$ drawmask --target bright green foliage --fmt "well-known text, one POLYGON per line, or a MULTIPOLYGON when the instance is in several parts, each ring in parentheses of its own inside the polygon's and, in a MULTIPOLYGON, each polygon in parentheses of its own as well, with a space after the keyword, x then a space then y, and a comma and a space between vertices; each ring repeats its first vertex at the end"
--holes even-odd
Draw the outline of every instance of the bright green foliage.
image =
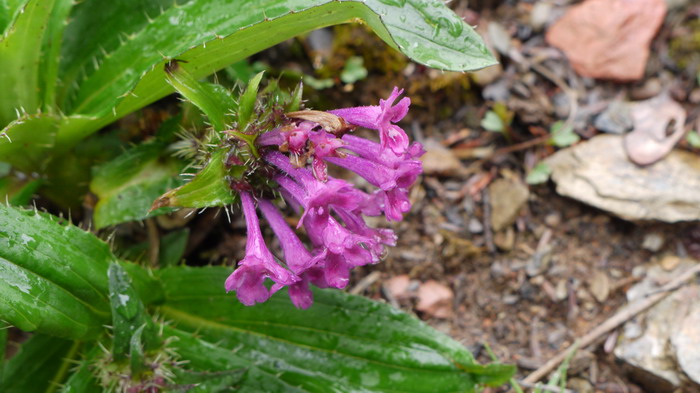
MULTIPOLYGON (((0 205, 0 250, 4 262, 2 292, 1 317, 16 326, 70 338, 111 340, 112 355, 115 362, 128 353, 129 364, 121 368, 108 364, 94 369, 120 370, 147 378, 149 374, 142 366, 157 359, 180 359, 188 362, 163 361, 161 369, 173 368, 174 384, 197 380, 216 391, 226 391, 233 383, 244 391, 299 392, 352 391, 403 391, 408 392, 473 391, 478 384, 500 384, 512 375, 512 367, 499 365, 479 366, 464 347, 412 317, 381 303, 331 290, 316 290, 314 307, 304 311, 294 308, 285 293, 278 293, 267 303, 254 307, 245 307, 223 292, 223 281, 231 269, 223 267, 173 267, 155 271, 155 278, 136 265, 117 263, 104 243, 90 234, 47 215, 0 205), (150 305, 170 326, 154 330, 147 309, 150 305), (37 290, 48 291, 58 284, 64 296, 53 300, 40 296, 37 290), (75 271, 85 260, 93 267, 89 282, 75 271), (43 257, 52 259, 44 267, 27 261, 39 257, 39 246, 43 257), (41 245, 22 240, 22 233, 41 239, 41 245), (111 313, 113 327, 109 336, 104 328, 111 313), (4 304, 12 304, 19 312, 8 310, 4 304), (65 233, 70 233, 71 242, 66 242, 65 233), (159 339, 152 338, 159 331, 163 331, 159 339), (21 297, 26 292, 34 297, 21 297), (21 312, 31 308, 37 312, 21 312)), ((76 369, 64 366, 63 358, 74 359, 82 352, 88 363, 97 361, 101 352, 92 350, 95 341, 86 341, 80 351, 77 344, 37 334, 7 366, 3 380, 8 391, 17 391, 35 369, 17 364, 49 362, 50 366, 40 368, 54 384, 68 381, 64 391, 92 392, 99 380, 85 363, 76 369), (38 346, 48 346, 52 351, 38 350, 38 346)))
POLYGON ((41 0, 15 1, 5 0, 0 7, 0 27, 5 26, 5 33, 0 40, 0 86, 12 86, 0 98, 0 127, 6 126, 0 139, 0 155, 7 155, 7 160, 25 170, 42 170, 50 158, 45 151, 65 152, 82 139, 109 123, 170 93, 179 82, 165 71, 169 63, 187 70, 189 78, 195 80, 291 37, 321 27, 354 21, 364 21, 389 45, 403 52, 413 60, 431 67, 449 70, 472 70, 495 64, 494 59, 476 33, 439 0, 253 0, 241 1, 213 0, 99 1, 41 0))

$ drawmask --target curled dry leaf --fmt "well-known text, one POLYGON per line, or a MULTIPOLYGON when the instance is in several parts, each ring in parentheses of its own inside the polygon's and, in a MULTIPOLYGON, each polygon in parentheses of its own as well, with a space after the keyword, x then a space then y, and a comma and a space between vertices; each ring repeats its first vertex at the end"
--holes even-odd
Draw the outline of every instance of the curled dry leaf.
POLYGON ((662 94, 654 98, 633 104, 631 111, 634 126, 633 131, 625 135, 624 140, 625 150, 630 160, 639 165, 648 165, 658 161, 667 155, 685 134, 684 126, 686 113, 682 106, 675 102, 666 94, 662 94))
POLYGON ((429 280, 418 287, 418 302, 416 309, 430 316, 438 318, 448 318, 452 316, 452 304, 454 296, 452 290, 448 287, 433 280, 429 280))
POLYGON ((336 135, 338 135, 348 131, 354 128, 354 126, 349 125, 344 119, 340 117, 327 112, 312 110, 304 110, 302 111, 298 111, 286 113, 286 117, 314 122, 319 124, 326 130, 336 135))
POLYGON ((653 38, 663 21, 666 13, 666 0, 588 0, 572 8, 547 31, 546 39, 549 44, 563 50, 576 72, 583 76, 596 78, 632 81, 642 78, 650 51, 649 46, 653 38))

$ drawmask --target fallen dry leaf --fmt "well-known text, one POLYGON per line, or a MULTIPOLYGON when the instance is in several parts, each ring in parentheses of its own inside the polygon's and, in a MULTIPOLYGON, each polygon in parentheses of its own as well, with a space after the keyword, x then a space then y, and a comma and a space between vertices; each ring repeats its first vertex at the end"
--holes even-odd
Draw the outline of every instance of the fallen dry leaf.
POLYGON ((685 134, 684 125, 686 117, 686 113, 683 107, 674 101, 666 94, 662 94, 654 98, 633 104, 631 111, 634 126, 633 130, 624 136, 624 144, 625 150, 630 160, 640 165, 648 165, 658 161, 667 155, 685 134), (667 129, 672 128, 671 134, 667 136, 667 129))
POLYGON ((663 21, 666 13, 666 0, 587 0, 581 4, 573 7, 546 32, 546 39, 549 44, 562 50, 578 74, 588 77, 626 81, 642 79, 650 50, 649 45, 663 21))
POLYGON ((448 287, 433 280, 429 280, 418 287, 418 302, 416 309, 430 316, 438 318, 448 318, 452 316, 453 311, 452 304, 454 296, 452 290, 448 287))
POLYGON ((410 296, 409 289, 410 283, 410 279, 408 275, 404 274, 393 277, 389 279, 384 282, 384 286, 389 293, 396 299, 401 299, 406 298, 410 296))
POLYGON ((453 152, 453 151, 440 145, 440 144, 432 140, 427 140, 425 146, 426 153, 421 157, 424 173, 430 175, 451 175, 456 173, 463 167, 460 161, 453 152))

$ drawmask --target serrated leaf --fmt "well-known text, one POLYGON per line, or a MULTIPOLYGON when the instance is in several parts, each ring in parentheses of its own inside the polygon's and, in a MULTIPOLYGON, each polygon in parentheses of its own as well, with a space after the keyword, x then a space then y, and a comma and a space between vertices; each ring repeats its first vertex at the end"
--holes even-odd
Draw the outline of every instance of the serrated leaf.
POLYGON ((0 36, 0 86, 3 86, 3 91, 0 95, 0 125, 4 126, 17 117, 17 113, 24 111, 34 113, 39 109, 41 99, 39 78, 40 74, 41 52, 44 37, 53 9, 55 0, 29 0, 24 6, 4 35, 0 36))
MULTIPOLYGON (((241 383, 241 391, 283 391, 292 386, 301 392, 392 391, 421 392, 450 391, 473 391, 477 383, 500 384, 513 374, 513 367, 500 365, 484 366, 477 364, 470 353, 460 345, 416 319, 386 305, 333 290, 318 290, 314 292, 315 304, 305 311, 295 309, 284 293, 278 293, 265 303, 254 307, 243 306, 230 294, 225 293, 223 284, 231 269, 220 267, 198 268, 177 267, 160 270, 159 277, 164 285, 166 301, 158 310, 161 315, 173 321, 177 329, 192 332, 211 347, 208 359, 196 359, 200 364, 208 362, 217 370, 253 367, 241 383)), ((184 344, 178 351, 183 358, 196 358, 200 353, 188 353, 184 344)))
MULTIPOLYGON (((107 244, 90 234, 62 219, 32 210, 17 209, 0 204, 0 299, 0 315, 2 319, 23 330, 41 332, 72 339, 94 338, 103 331, 103 326, 109 322, 110 314, 107 273, 108 263, 117 261, 107 244)), ((154 301, 163 295, 159 291, 160 287, 139 268, 128 264, 123 265, 134 279, 138 294, 147 301, 154 301)))
POLYGON ((40 334, 35 334, 20 346, 20 350, 8 362, 0 386, 0 390, 4 393, 44 393, 50 391, 63 382, 71 366, 70 362, 76 356, 79 343, 40 334))
POLYGON ((199 82, 194 78, 186 68, 187 64, 174 60, 166 66, 166 77, 169 84, 179 93, 194 104, 207 115, 215 131, 221 131, 226 130, 233 119, 232 115, 237 109, 236 103, 231 96, 230 92, 220 85, 199 82))
MULTIPOLYGON (((135 95, 127 97, 116 110, 125 114, 170 92, 163 84, 163 57, 184 60, 198 68, 195 78, 209 74, 230 64, 291 37, 321 27, 362 19, 390 45, 399 49, 415 61, 436 68, 465 71, 492 65, 496 62, 474 30, 438 0, 383 1, 379 0, 348 1, 308 0, 253 0, 230 3, 223 0, 211 1, 200 0, 167 9, 163 13, 152 17, 152 21, 106 57, 98 55, 99 68, 87 76, 79 88, 76 101, 70 110, 74 113, 98 113, 114 106, 115 97, 123 96, 132 88, 135 95), (140 79, 139 87, 134 88, 134 83, 140 79), (130 72, 119 72, 126 69, 130 72)), ((70 65, 74 54, 64 52, 64 61, 70 65)), ((84 62, 81 55, 76 61, 84 62)))
POLYGON ((153 201, 167 191, 184 183, 178 176, 184 164, 171 158, 161 158, 168 144, 157 140, 139 145, 127 151, 115 159, 100 167, 96 172, 90 185, 90 190, 98 196, 99 200, 95 207, 94 218, 96 227, 100 228, 124 222, 141 220, 160 214, 167 213, 169 209, 150 210, 153 201))
POLYGON ((205 168, 198 173, 191 182, 164 194, 154 202, 152 208, 173 207, 183 207, 200 208, 216 206, 221 206, 233 203, 235 201, 235 197, 227 180, 229 173, 224 162, 226 154, 224 150, 218 150, 213 154, 205 168))

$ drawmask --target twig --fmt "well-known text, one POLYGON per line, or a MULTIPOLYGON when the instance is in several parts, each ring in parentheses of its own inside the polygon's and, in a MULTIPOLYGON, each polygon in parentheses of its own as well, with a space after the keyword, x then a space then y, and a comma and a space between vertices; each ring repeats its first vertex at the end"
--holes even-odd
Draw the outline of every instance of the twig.
POLYGON ((576 393, 572 390, 568 389, 561 389, 560 387, 554 386, 550 386, 539 384, 534 384, 528 383, 524 381, 517 382, 521 385, 526 388, 533 389, 537 388, 543 391, 558 393, 576 393))
POLYGON ((150 265, 154 267, 158 265, 159 258, 160 244, 160 240, 159 231, 154 218, 149 218, 145 220, 147 230, 147 234, 149 246, 149 253, 148 251, 150 265))
POLYGON ((488 251, 492 254, 496 253, 496 248, 493 239, 493 232, 491 224, 491 213, 490 196, 487 186, 482 191, 483 213, 483 218, 484 236, 486 243, 488 251))
POLYGON ((355 295, 361 293, 378 280, 380 276, 380 272, 374 271, 359 281, 348 293, 355 294, 355 295))
POLYGON ((692 278, 700 272, 700 264, 699 264, 681 273, 667 284, 660 288, 661 292, 657 292, 631 303, 624 307, 614 315, 592 330, 577 341, 577 344, 559 353, 538 369, 536 370, 523 380, 523 384, 534 384, 545 376, 555 368, 576 348, 583 348, 591 344, 600 337, 621 325, 625 322, 654 305, 674 291, 684 285, 686 281, 692 278))

